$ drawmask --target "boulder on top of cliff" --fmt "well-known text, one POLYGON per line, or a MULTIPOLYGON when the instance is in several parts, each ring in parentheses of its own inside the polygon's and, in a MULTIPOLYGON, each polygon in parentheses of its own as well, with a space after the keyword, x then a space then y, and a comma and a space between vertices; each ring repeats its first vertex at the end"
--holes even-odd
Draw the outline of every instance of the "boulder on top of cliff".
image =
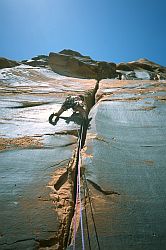
POLYGON ((149 71, 153 71, 158 69, 165 68, 166 71, 166 68, 149 60, 145 58, 143 58, 136 61, 130 62, 128 64, 131 68, 136 69, 144 69, 149 71))
POLYGON ((117 70, 128 71, 132 71, 133 70, 132 67, 129 66, 128 63, 125 63, 123 62, 118 64, 117 63, 116 68, 117 70))
POLYGON ((98 79, 99 80, 103 78, 112 78, 116 76, 116 63, 100 62, 93 60, 88 56, 84 56, 79 53, 75 51, 69 50, 64 50, 59 53, 54 53, 52 52, 49 54, 48 63, 52 70, 57 73, 67 76, 75 77, 84 78, 98 79))
POLYGON ((80 53, 76 51, 74 51, 70 49, 65 49, 61 51, 58 53, 71 56, 80 57, 91 59, 91 57, 89 56, 85 56, 80 53))
POLYGON ((116 65, 117 72, 120 71, 127 71, 125 72, 133 71, 131 72, 138 71, 143 71, 148 72, 150 79, 155 79, 158 74, 160 79, 166 79, 166 67, 162 66, 151 61, 147 59, 143 58, 144 59, 139 59, 139 60, 126 63, 120 63, 116 65))
POLYGON ((16 66, 20 65, 20 63, 16 61, 7 59, 8 58, 0 57, 0 69, 7 68, 15 67, 16 66))
POLYGON ((23 60, 22 63, 28 65, 36 67, 47 67, 48 65, 48 56, 46 55, 38 55, 38 56, 31 58, 33 59, 27 60, 23 60))
POLYGON ((152 71, 152 72, 157 70, 161 72, 166 73, 166 67, 164 67, 149 60, 145 58, 141 58, 143 59, 139 59, 139 60, 126 63, 121 63, 117 64, 117 70, 131 71, 135 69, 142 69, 150 71, 152 71))

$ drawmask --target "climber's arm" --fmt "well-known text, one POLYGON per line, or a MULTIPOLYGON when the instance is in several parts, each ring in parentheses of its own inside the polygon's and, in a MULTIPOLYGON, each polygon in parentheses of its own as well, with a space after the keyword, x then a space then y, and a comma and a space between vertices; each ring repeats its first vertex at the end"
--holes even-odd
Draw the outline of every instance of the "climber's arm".
POLYGON ((62 106, 58 112, 54 113, 52 113, 49 117, 49 123, 53 125, 56 125, 58 121, 61 114, 65 111, 67 110, 62 106), (56 116, 57 116, 54 121, 53 122, 53 118, 56 116))

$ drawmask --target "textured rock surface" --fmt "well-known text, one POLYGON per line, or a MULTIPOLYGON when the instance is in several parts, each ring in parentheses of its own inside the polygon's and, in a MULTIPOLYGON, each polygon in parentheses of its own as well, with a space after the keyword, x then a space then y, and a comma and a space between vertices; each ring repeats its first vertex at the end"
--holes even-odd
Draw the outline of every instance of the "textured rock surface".
MULTIPOLYGON (((104 80, 100 82, 98 94, 99 101, 91 111, 90 116, 92 116, 91 127, 87 135, 86 150, 83 155, 86 172, 86 177, 95 183, 103 190, 111 190, 115 192, 111 195, 104 195, 99 188, 95 188, 89 183, 91 195, 93 201, 94 213, 99 239, 101 249, 121 249, 125 250, 132 249, 154 250, 159 249, 164 250, 166 243, 166 217, 165 213, 166 205, 166 187, 165 183, 166 173, 165 164, 166 158, 165 153, 166 130, 165 123, 166 112, 165 105, 166 97, 165 93, 166 87, 166 82, 144 81, 116 81, 104 80)), ((91 225, 92 221, 88 215, 92 236, 94 229, 91 225)), ((96 243, 94 237, 91 242, 93 247, 96 243)), ((79 249, 81 242, 77 242, 79 249)))
POLYGON ((30 60, 23 60, 22 63, 24 63, 24 64, 36 67, 48 67, 48 56, 44 55, 40 55, 35 57, 34 57, 30 60))
POLYGON ((0 249, 36 249, 49 247, 55 249, 62 249, 58 244, 63 242, 64 233, 67 229, 68 222, 64 215, 70 211, 71 203, 70 191, 68 183, 59 183, 59 190, 54 189, 54 185, 59 175, 59 167, 67 166, 72 157, 77 141, 77 130, 79 126, 70 119, 72 112, 68 111, 63 114, 63 119, 60 119, 56 127, 52 126, 48 123, 48 118, 51 113, 58 110, 68 94, 84 94, 86 90, 90 90, 94 88, 95 80, 87 80, 64 77, 56 74, 50 70, 21 65, 22 66, 5 69, 0 70, 1 78, 0 90, 1 94, 0 106, 1 104, 0 141, 1 158, 0 185, 0 249), (63 205, 56 201, 59 199, 64 200, 63 205), (51 179, 53 184, 50 184, 51 179), (64 190, 67 190, 66 195, 64 190))
POLYGON ((15 62, 17 61, 7 59, 2 57, 0 57, 0 69, 6 68, 10 68, 16 66, 17 66, 21 63, 15 62))
MULTIPOLYGON (((86 94, 86 99, 89 110, 94 103, 95 90, 97 92, 96 99, 97 103, 91 111, 91 128, 88 132, 86 144, 82 152, 83 162, 90 192, 99 240, 102 249, 122 249, 165 250, 166 239, 165 216, 166 202, 165 173, 165 143, 166 135, 165 120, 166 82, 162 80, 158 81, 150 80, 150 71, 146 69, 134 68, 131 72, 125 71, 137 80, 132 81, 107 79, 100 81, 98 92, 94 80, 81 79, 61 76, 46 68, 34 67, 22 65, 14 68, 0 70, 1 109, 0 132, 1 153, 0 194, 0 249, 61 249, 68 235, 73 205, 72 189, 73 185, 73 163, 76 159, 74 154, 77 142, 79 123, 72 118, 70 110, 65 112, 55 127, 51 126, 48 122, 48 117, 53 111, 57 111, 65 99, 67 95, 86 94), (139 80, 138 78, 148 79, 145 81, 139 80)), ((85 62, 91 62, 90 58, 69 50, 64 50, 57 56, 67 56, 85 62)), ((93 225, 88 204, 87 204, 89 227, 91 234, 91 244, 93 250, 97 248, 93 225)), ((76 249, 81 249, 80 229, 78 229, 76 241, 76 249)), ((88 244, 85 227, 85 245, 88 250, 88 244)), ((85 216, 83 212, 83 220, 85 226, 85 216)), ((39 61, 40 56, 33 59, 39 61)), ((107 64, 103 63, 105 69, 107 64)))
POLYGON ((117 64, 117 70, 124 71, 128 71, 141 70, 149 73, 151 79, 154 79, 157 74, 160 74, 160 78, 162 79, 166 79, 166 67, 164 67, 160 65, 146 59, 139 59, 139 60, 131 62, 125 63, 121 63, 117 64))
POLYGON ((66 50, 59 53, 50 53, 49 56, 49 65, 51 66, 52 70, 58 73, 63 75, 76 77, 85 78, 91 78, 96 79, 101 78, 99 79, 106 78, 112 78, 116 76, 116 64, 112 63, 102 62, 98 62, 93 60, 89 57, 85 56, 83 56, 77 52, 74 52, 66 50))

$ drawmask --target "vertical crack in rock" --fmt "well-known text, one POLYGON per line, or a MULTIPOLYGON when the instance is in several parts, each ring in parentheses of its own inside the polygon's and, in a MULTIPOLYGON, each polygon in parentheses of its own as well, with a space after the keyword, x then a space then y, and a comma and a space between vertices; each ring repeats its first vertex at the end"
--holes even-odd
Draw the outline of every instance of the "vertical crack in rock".
MULTIPOLYGON (((56 210, 60 224, 59 229, 57 233, 54 238, 47 242, 41 242, 40 249, 45 249, 47 246, 47 249, 52 249, 51 246, 58 250, 66 249, 68 244, 71 240, 70 231, 75 208, 75 185, 76 167, 78 159, 77 152, 77 148, 74 149, 73 155, 71 159, 67 165, 56 170, 53 177, 48 186, 51 188, 51 192, 50 196, 56 210)), ((98 80, 94 88, 94 89, 86 91, 84 95, 86 105, 87 115, 88 115, 91 109, 94 105, 96 101, 96 94, 99 87, 99 83, 98 80)), ((83 141, 82 148, 85 142, 87 130, 89 128, 85 128, 85 137, 83 141)))

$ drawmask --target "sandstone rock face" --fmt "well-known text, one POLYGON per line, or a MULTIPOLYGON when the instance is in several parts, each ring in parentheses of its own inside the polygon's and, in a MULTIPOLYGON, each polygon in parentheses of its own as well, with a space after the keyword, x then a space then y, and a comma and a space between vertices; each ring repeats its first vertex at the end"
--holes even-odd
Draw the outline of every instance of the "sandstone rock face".
POLYGON ((46 55, 41 55, 34 57, 30 60, 23 60, 22 63, 24 63, 24 64, 36 67, 47 67, 48 65, 48 56, 46 55))
POLYGON ((95 61, 91 59, 91 58, 87 56, 83 56, 79 53, 74 51, 68 50, 64 50, 59 53, 50 53, 49 56, 48 63, 52 70, 57 73, 68 76, 84 78, 98 79, 107 78, 112 78, 116 76, 116 64, 114 63, 102 62, 95 61))
POLYGON ((1 167, 0 180, 0 249, 6 250, 9 249, 66 249, 62 246, 64 238, 66 239, 71 215, 72 207, 71 188, 73 184, 70 177, 70 183, 65 179, 68 175, 73 176, 67 167, 70 159, 72 163, 73 152, 77 146, 77 138, 79 126, 79 120, 74 120, 72 111, 67 111, 58 122, 56 126, 49 125, 48 118, 51 113, 58 110, 68 95, 74 95, 83 94, 88 91, 86 99, 90 99, 90 91, 92 94, 96 83, 94 79, 77 79, 58 75, 48 69, 37 67, 31 67, 24 65, 7 69, 0 69, 0 103, 1 107, 0 112, 0 150, 1 156, 0 163, 1 167), (59 167, 62 167, 62 171, 59 171, 59 167))
MULTIPOLYGON (((109 250, 115 250, 119 249, 128 250, 133 250, 137 249, 148 250, 165 249, 166 241, 166 225, 162 222, 165 218, 165 196, 166 192, 165 181, 165 163, 166 159, 165 150, 166 125, 165 121, 165 85, 166 81, 140 81, 142 80, 127 81, 111 80, 107 79, 100 82, 97 94, 99 100, 90 112, 91 122, 91 127, 87 132, 86 148, 82 155, 86 155, 83 159, 83 165, 85 168, 85 173, 93 202, 93 207, 95 212, 94 216, 100 245, 100 249, 109 250)), ((91 219, 88 212, 87 212, 90 232, 94 233, 94 229, 91 225, 91 219)), ((89 249, 87 241, 84 249, 89 249)), ((81 250, 81 244, 75 248, 81 250)), ((85 211, 90 211, 88 204, 85 211)), ((99 249, 95 247, 91 249, 99 249)))
POLYGON ((80 53, 76 51, 74 51, 70 49, 65 49, 61 51, 58 53, 63 54, 73 56, 86 58, 91 59, 91 57, 89 56, 84 56, 80 53))
MULTIPOLYGON (((83 221, 85 232, 85 249, 89 249, 89 237, 91 241, 91 249, 96 249, 94 230, 90 203, 87 198, 90 195, 100 247, 105 250, 129 249, 154 250, 158 249, 165 250, 166 240, 166 225, 165 202, 166 190, 165 181, 166 171, 165 164, 166 160, 165 147, 166 128, 165 115, 165 81, 140 80, 140 75, 151 72, 142 69, 125 72, 136 78, 134 81, 105 79, 96 84, 95 79, 83 79, 61 76, 45 68, 20 65, 20 66, 7 69, 1 69, 0 100, 0 132, 1 167, 0 180, 0 249, 6 250, 13 249, 55 249, 60 250, 66 248, 71 222, 74 209, 75 197, 74 193, 76 185, 74 168, 78 159, 78 142, 77 138, 80 122, 74 118, 71 110, 65 111, 55 127, 48 123, 48 117, 53 112, 57 112, 68 95, 84 95, 89 114, 90 124, 86 138, 85 146, 81 151, 82 172, 86 178, 86 185, 82 185, 86 190, 83 205, 87 210, 90 238, 86 233, 86 218, 83 210, 83 221)), ((76 242, 76 249, 82 249, 80 227, 78 227, 76 242)), ((99 72, 104 76, 103 68, 109 70, 108 64, 104 62, 97 63, 99 72)), ((91 61, 91 59, 75 53, 70 57, 85 61, 91 61)), ((73 53, 66 50, 62 53, 73 53)), ((72 249, 71 245, 67 249, 72 249)), ((63 56, 60 52, 58 55, 63 56)))
POLYGON ((133 68, 129 65, 127 64, 129 63, 122 63, 124 62, 117 64, 116 69, 117 67, 117 70, 127 71, 131 71, 132 69, 133 68))
POLYGON ((166 79, 166 67, 164 67, 160 65, 148 60, 149 59, 142 58, 144 59, 139 59, 139 60, 126 63, 121 63, 117 64, 116 69, 119 71, 128 71, 141 70, 149 72, 151 80, 155 78, 155 75, 160 74, 161 79, 166 79))
POLYGON ((120 70, 128 70, 139 69, 143 69, 151 71, 153 71, 157 69, 164 68, 165 71, 166 69, 166 68, 160 65, 148 60, 149 59, 142 58, 144 59, 139 59, 139 60, 126 63, 121 63, 117 64, 117 69, 120 70))
POLYGON ((13 60, 5 59, 7 58, 0 57, 0 69, 7 68, 15 67, 16 66, 21 65, 19 63, 13 60))

